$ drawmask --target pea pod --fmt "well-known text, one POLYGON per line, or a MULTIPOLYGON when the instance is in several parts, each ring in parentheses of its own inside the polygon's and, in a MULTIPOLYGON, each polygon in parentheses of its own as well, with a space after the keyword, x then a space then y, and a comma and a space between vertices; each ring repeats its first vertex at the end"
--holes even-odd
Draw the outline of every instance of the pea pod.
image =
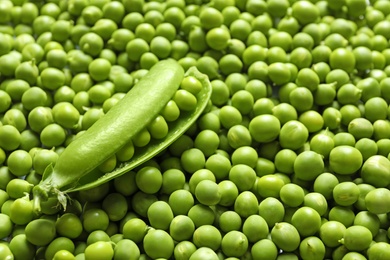
POLYGON ((196 109, 191 113, 184 115, 170 127, 170 133, 162 140, 155 140, 146 147, 142 148, 129 162, 123 163, 110 173, 103 174, 95 168, 115 153, 153 120, 172 97, 178 88, 184 76, 184 71, 178 63, 172 60, 165 60, 156 64, 129 92, 121 101, 112 108, 99 120, 86 131, 82 136, 71 143, 59 157, 54 167, 49 166, 45 171, 41 183, 34 188, 34 208, 39 211, 40 207, 40 201, 46 199, 51 195, 56 195, 61 204, 66 208, 66 193, 95 187, 125 173, 153 157, 179 137, 193 123, 203 110, 208 102, 211 93, 211 89, 207 77, 201 77, 199 73, 195 72, 195 67, 187 72, 196 75, 204 86, 196 109))

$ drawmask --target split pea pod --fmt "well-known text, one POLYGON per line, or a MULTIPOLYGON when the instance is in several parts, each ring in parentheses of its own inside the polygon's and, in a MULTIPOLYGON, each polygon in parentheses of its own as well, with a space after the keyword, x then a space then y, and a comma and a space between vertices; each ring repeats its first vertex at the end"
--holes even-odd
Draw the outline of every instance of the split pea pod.
POLYGON ((46 198, 51 193, 59 193, 62 188, 68 189, 77 184, 78 180, 90 172, 117 151, 130 140, 133 136, 139 132, 155 117, 171 98, 178 88, 184 75, 182 67, 176 62, 172 60, 165 60, 156 64, 118 103, 99 120, 88 129, 81 137, 76 139, 66 148, 58 159, 54 167, 48 167, 44 173, 42 181, 39 185, 34 188, 34 196, 36 200, 41 197, 46 198))
POLYGON ((50 166, 45 170, 41 183, 34 187, 34 208, 39 211, 40 200, 44 200, 51 196, 55 195, 65 208, 67 200, 65 194, 69 192, 91 188, 106 182, 132 169, 150 159, 164 149, 186 131, 202 112, 208 103, 211 93, 211 87, 207 76, 200 73, 194 68, 188 70, 186 75, 194 75, 201 82, 203 87, 198 95, 198 101, 194 110, 183 115, 169 126, 169 131, 165 138, 151 141, 147 146, 143 147, 128 161, 117 166, 112 172, 104 173, 98 170, 98 166, 116 153, 149 125, 159 114, 176 93, 184 77, 184 72, 182 68, 175 60, 165 60, 156 64, 125 96, 100 119, 87 130, 84 134, 72 141, 59 157, 54 167, 50 166))

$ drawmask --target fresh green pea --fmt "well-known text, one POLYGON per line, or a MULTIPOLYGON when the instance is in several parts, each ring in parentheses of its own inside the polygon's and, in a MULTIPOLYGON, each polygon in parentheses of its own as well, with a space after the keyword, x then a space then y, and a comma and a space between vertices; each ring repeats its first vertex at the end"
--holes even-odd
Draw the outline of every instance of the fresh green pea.
POLYGON ((290 92, 289 96, 290 102, 298 112, 302 112, 307 111, 312 108, 314 102, 314 98, 312 92, 308 89, 304 87, 297 87, 290 92))
POLYGON ((341 114, 341 123, 346 126, 348 126, 348 125, 353 119, 360 118, 362 114, 358 107, 354 106, 356 105, 347 104, 347 105, 342 106, 339 111, 341 114))
POLYGON ((20 101, 25 91, 27 91, 30 87, 29 83, 26 81, 22 79, 13 79, 7 84, 5 90, 9 96, 10 96, 13 101, 20 101))
POLYGON ((301 113, 298 119, 300 122, 304 124, 310 133, 317 132, 322 129, 324 124, 324 120, 321 115, 321 114, 316 111, 312 110, 311 110, 301 113))
POLYGON ((373 123, 377 120, 382 120, 387 118, 387 112, 386 110, 388 106, 387 102, 382 98, 380 97, 374 97, 367 100, 364 105, 365 111, 364 115, 366 119, 373 123))
POLYGON ((51 123, 53 124, 49 124, 43 128, 40 134, 40 139, 43 145, 47 147, 55 147, 60 145, 65 141, 66 137, 66 133, 63 127, 56 123, 51 123))
POLYGON ((20 133, 16 127, 11 125, 2 125, 0 128, 0 135, 1 139, 0 144, 0 148, 1 148, 7 151, 11 151, 16 149, 20 146, 21 138, 20 133))
POLYGON ((15 108, 11 108, 5 112, 3 116, 2 121, 4 125, 11 125, 15 127, 20 132, 21 132, 26 129, 27 123, 26 117, 25 116, 21 110, 15 108))
MULTIPOLYGON (((228 130, 227 135, 227 141, 229 146, 236 149, 243 146, 249 146, 252 142, 252 136, 250 131, 247 126, 239 125, 234 125, 228 130)), ((220 147, 222 142, 221 137, 220 138, 220 147)))
POLYGON ((9 169, 14 175, 19 177, 22 176, 26 175, 31 170, 32 164, 32 160, 31 155, 27 152, 23 150, 15 150, 8 156, 7 160, 7 164, 9 169))
POLYGON ((279 137, 279 141, 281 146, 288 149, 295 150, 303 146, 306 141, 307 141, 308 137, 308 130, 301 122, 294 120, 287 122, 281 127, 279 137))
POLYGON ((286 222, 280 222, 275 225, 271 230, 271 236, 274 243, 280 248, 284 251, 289 252, 291 252, 298 248, 300 243, 300 239, 299 234, 296 228, 292 225, 286 222))

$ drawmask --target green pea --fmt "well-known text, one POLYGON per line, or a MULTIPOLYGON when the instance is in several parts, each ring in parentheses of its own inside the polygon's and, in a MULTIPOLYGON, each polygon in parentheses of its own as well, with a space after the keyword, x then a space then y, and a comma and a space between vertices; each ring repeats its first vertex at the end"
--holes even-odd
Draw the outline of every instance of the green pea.
POLYGON ((347 104, 347 105, 342 106, 339 111, 341 114, 341 123, 346 126, 354 119, 361 117, 361 111, 354 105, 347 104))
POLYGON ((103 48, 103 40, 101 36, 94 32, 88 32, 84 34, 84 35, 80 37, 79 41, 79 45, 81 49, 82 50, 87 54, 93 56, 97 56, 103 48))
POLYGON ((279 139, 280 145, 284 148, 295 150, 303 146, 306 141, 307 141, 308 137, 308 130, 301 122, 293 120, 288 122, 287 122, 282 126, 280 130, 279 139))
POLYGON ((20 133, 17 128, 11 125, 4 125, 0 127, 0 134, 1 138, 0 145, 1 148, 7 151, 11 151, 16 149, 20 146, 21 138, 20 133))
POLYGON ((324 170, 324 163, 321 155, 316 153, 317 152, 309 151, 304 151, 298 155, 294 162, 294 171, 297 178, 304 180, 313 180, 321 174, 324 170), (310 165, 306 163, 308 160, 312 162, 310 165))
POLYGON ((1 257, 5 258, 4 259, 8 258, 12 258, 14 257, 12 252, 11 251, 9 247, 6 243, 2 243, 1 245, 0 243, 0 247, 1 257))
POLYGON ((388 250, 388 244, 387 244, 383 242, 378 242, 371 246, 370 246, 368 250, 367 249, 367 254, 369 258, 376 257, 380 255, 383 255, 387 257, 388 253, 387 248, 388 250))
POLYGON ((342 116, 341 112, 337 109, 332 107, 328 107, 323 111, 322 115, 324 119, 324 125, 330 129, 332 130, 335 129, 339 128, 339 127, 341 123, 342 116))
POLYGON ((382 98, 378 97, 374 97, 369 99, 368 99, 364 105, 365 109, 365 113, 364 114, 366 119, 373 123, 377 120, 381 119, 382 120, 387 118, 387 109, 388 105, 386 101, 382 98))
POLYGON ((300 237, 298 232, 296 228, 292 225, 286 222, 280 222, 275 225, 271 230, 271 236, 274 243, 280 248, 284 251, 289 252, 291 252, 298 248, 300 243, 300 237))
POLYGON ((13 79, 7 84, 5 90, 9 95, 13 101, 20 101, 25 91, 27 91, 30 87, 29 83, 26 81, 22 79, 13 79))
POLYGON ((272 115, 268 115, 264 114, 266 115, 260 115, 253 118, 250 122, 249 126, 249 130, 254 139, 255 140, 259 142, 269 142, 275 140, 278 136, 281 129, 280 122, 277 117, 276 117, 272 115))
POLYGON ((371 122, 364 118, 357 118, 355 119, 354 119, 349 123, 348 128, 349 133, 353 134, 356 139, 367 138, 371 138, 372 135, 374 131, 373 124, 372 126, 371 122))
POLYGON ((221 123, 224 127, 228 129, 235 125, 238 125, 242 120, 242 116, 238 109, 232 106, 228 105, 226 105, 221 108, 219 112, 219 118, 221 123))
MULTIPOLYGON (((11 180, 15 178, 17 176, 15 176, 9 171, 8 167, 3 165, 3 166, 0 167, 0 173, 1 179, 0 186, 1 188, 5 193, 6 187, 10 181, 11 180)), ((3 195, 7 195, 6 197, 3 198, 8 198, 8 196, 6 193, 3 195)))
POLYGON ((297 85, 301 87, 305 87, 312 91, 314 91, 317 89, 320 82, 320 80, 316 73, 311 69, 306 68, 302 68, 304 69, 299 70, 296 80, 295 80, 297 85))
MULTIPOLYGON (((241 125, 234 125, 228 130, 227 135, 228 142, 229 146, 237 149, 237 148, 250 145, 252 142, 252 136, 249 129, 245 126, 241 125)), ((220 147, 221 145, 222 141, 220 136, 220 147)))
POLYGON ((23 150, 15 150, 8 156, 7 160, 7 164, 9 168, 10 171, 16 176, 23 176, 27 174, 31 169, 32 165, 32 160, 31 155, 27 152, 23 150))
POLYGON ((144 242, 144 248, 146 253, 149 257, 156 258, 162 257, 164 258, 168 258, 173 254, 174 248, 174 244, 173 240, 167 232, 163 230, 151 230, 145 235, 144 242))
POLYGON ((316 132, 322 129, 324 124, 324 121, 321 115, 321 114, 316 111, 312 110, 302 112, 298 119, 300 122, 304 124, 310 133, 316 132))
POLYGON ((301 242, 299 248, 300 255, 305 259, 310 259, 321 258, 325 257, 326 250, 325 247, 324 243, 317 237, 313 236, 305 238, 301 242))
POLYGON ((140 257, 140 250, 137 245, 136 243, 129 239, 123 239, 117 242, 114 251, 114 259, 117 258, 117 259, 122 258, 135 258, 135 259, 140 257))
POLYGON ((314 98, 312 92, 311 94, 310 90, 304 87, 297 87, 297 88, 291 91, 289 97, 291 105, 293 105, 295 109, 296 108, 298 112, 303 112, 308 110, 312 108, 314 102, 314 98))
POLYGON ((12 238, 12 239, 9 244, 9 247, 14 257, 18 257, 30 259, 34 257, 35 253, 35 246, 28 241, 25 234, 19 234, 12 238))
MULTIPOLYGON (((188 191, 183 189, 179 189, 179 190, 174 191, 170 194, 168 202, 175 216, 180 215, 184 215, 188 214, 190 210, 194 205, 194 198, 192 194, 188 191)), ((222 193, 221 196, 222 198, 222 193)))
POLYGON ((11 108, 4 113, 3 120, 2 120, 4 125, 12 125, 17 128, 18 131, 21 132, 26 129, 27 123, 26 117, 25 116, 21 110, 15 108, 11 108))
POLYGON ((243 64, 241 60, 236 55, 232 54, 228 54, 224 56, 219 60, 219 66, 221 71, 224 75, 228 75, 234 73, 240 73, 243 68, 243 64))

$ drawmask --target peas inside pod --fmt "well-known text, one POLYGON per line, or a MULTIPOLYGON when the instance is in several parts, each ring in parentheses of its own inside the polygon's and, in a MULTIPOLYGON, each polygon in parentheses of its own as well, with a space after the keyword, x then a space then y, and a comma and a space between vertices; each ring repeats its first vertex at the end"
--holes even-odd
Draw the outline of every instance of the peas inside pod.
POLYGON ((254 259, 340 259, 390 259, 390 2, 386 0, 52 0, 1 0, 0 8, 0 259, 50 260, 173 259, 185 260, 254 259))

